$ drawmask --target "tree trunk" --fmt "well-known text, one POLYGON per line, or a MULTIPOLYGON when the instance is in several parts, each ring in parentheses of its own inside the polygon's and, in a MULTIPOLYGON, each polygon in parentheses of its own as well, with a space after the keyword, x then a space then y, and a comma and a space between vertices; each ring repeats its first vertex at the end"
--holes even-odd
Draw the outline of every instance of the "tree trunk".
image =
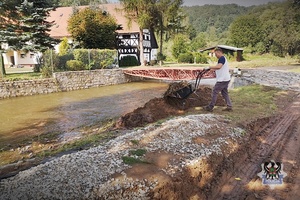
POLYGON ((163 48, 163 28, 161 28, 160 33, 160 51, 161 57, 159 61, 159 65, 162 66, 162 62, 163 48))
POLYGON ((143 29, 140 28, 139 35, 139 40, 140 54, 140 60, 141 66, 145 66, 144 59, 145 61, 144 57, 144 53, 143 40, 143 29))
POLYGON ((2 53, 2 51, 0 51, 0 66, 2 78, 6 75, 5 66, 4 65, 4 61, 2 53))

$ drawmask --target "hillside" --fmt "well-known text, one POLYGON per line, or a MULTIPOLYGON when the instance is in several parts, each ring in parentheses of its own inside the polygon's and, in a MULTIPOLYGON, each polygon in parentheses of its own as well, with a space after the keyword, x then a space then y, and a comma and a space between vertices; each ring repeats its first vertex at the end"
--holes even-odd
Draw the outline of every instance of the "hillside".
POLYGON ((230 25, 236 17, 246 14, 249 10, 253 9, 253 5, 252 7, 248 7, 240 6, 236 4, 228 4, 224 5, 212 5, 196 6, 192 6, 190 7, 184 6, 183 9, 185 13, 189 19, 190 24, 194 27, 197 33, 204 32, 209 32, 210 27, 214 27, 219 36, 220 35, 227 31, 230 25))

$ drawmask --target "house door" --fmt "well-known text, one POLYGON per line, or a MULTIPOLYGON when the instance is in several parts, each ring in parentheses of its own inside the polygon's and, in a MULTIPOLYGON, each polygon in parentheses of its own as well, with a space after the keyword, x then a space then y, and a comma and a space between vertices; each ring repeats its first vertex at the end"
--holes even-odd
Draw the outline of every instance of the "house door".
POLYGON ((14 56, 10 56, 10 62, 13 64, 11 65, 15 65, 15 63, 14 56))

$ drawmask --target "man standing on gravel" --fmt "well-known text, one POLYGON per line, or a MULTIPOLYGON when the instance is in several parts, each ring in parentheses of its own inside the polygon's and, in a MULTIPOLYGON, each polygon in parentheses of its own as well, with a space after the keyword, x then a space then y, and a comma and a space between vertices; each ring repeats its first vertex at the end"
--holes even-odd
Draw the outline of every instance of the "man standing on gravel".
POLYGON ((213 89, 212 94, 212 99, 209 105, 202 108, 206 111, 212 112, 217 100, 217 96, 220 91, 222 95, 226 102, 227 106, 228 107, 222 110, 225 111, 232 111, 232 106, 231 101, 228 94, 228 87, 231 77, 230 79, 229 66, 227 60, 224 55, 222 49, 218 48, 216 49, 215 50, 215 54, 218 59, 218 63, 216 66, 210 67, 205 67, 205 70, 213 69, 216 73, 216 81, 217 81, 213 89))

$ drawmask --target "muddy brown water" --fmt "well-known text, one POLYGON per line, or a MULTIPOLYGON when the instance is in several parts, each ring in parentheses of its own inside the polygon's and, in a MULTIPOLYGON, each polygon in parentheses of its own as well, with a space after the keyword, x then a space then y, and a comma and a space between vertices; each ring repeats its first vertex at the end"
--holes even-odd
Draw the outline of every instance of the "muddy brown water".
POLYGON ((162 96, 169 84, 147 81, 146 82, 132 83, 81 90, 75 91, 32 96, 4 99, 0 100, 0 149, 7 145, 17 142, 29 136, 39 135, 45 133, 58 132, 66 134, 71 133, 76 133, 76 129, 80 127, 92 125, 108 119, 117 117, 132 111, 136 108, 141 106, 151 99, 162 96))

